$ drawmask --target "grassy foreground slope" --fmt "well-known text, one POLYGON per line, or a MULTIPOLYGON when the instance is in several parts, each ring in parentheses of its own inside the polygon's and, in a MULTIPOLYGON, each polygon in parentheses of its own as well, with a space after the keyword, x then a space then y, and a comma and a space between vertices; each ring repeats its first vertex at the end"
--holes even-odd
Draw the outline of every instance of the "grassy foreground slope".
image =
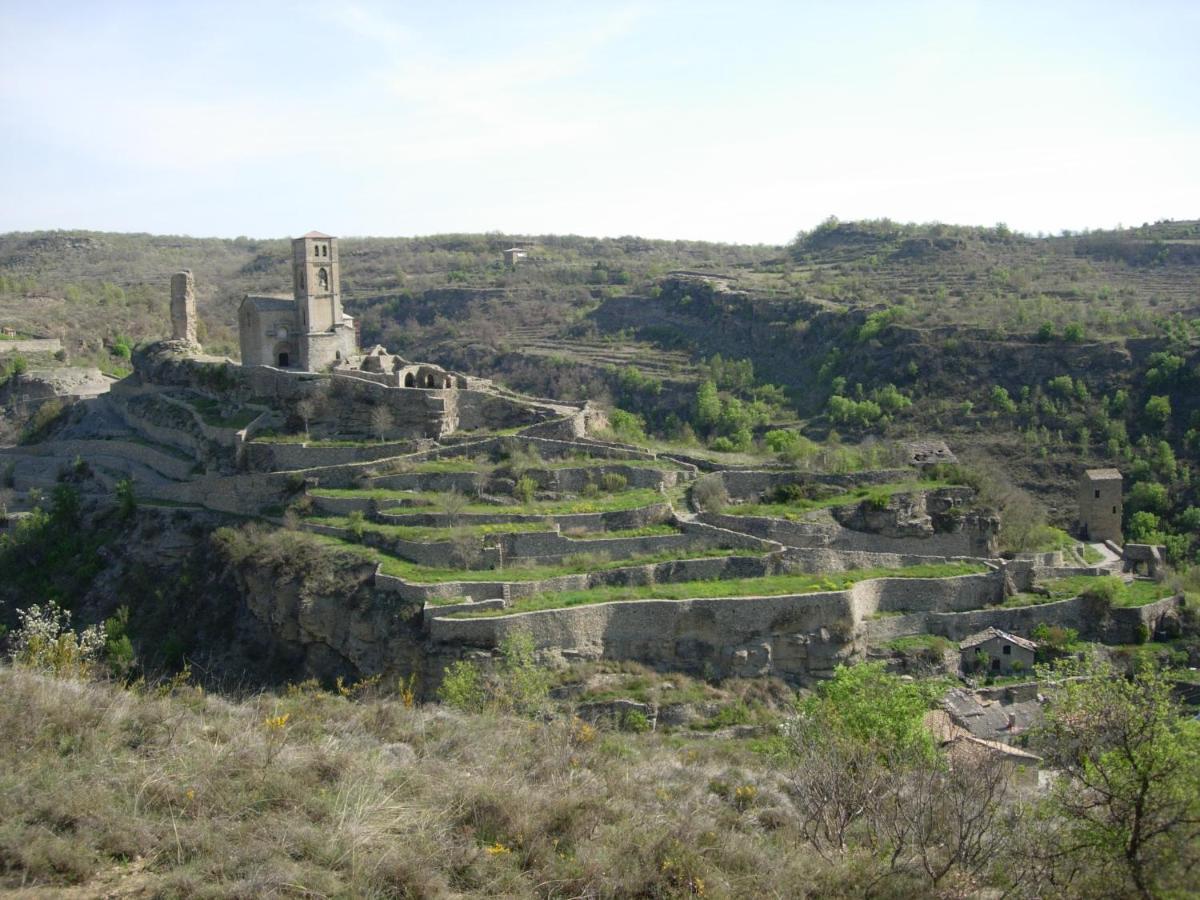
MULTIPOLYGON (((737 697, 707 724, 688 732, 652 731, 642 713, 594 726, 556 710, 547 693, 552 678, 512 649, 484 692, 471 664, 458 664, 443 684, 445 700, 468 711, 414 703, 404 689, 385 697, 378 684, 324 691, 310 684, 238 700, 207 693, 181 679, 152 688, 58 678, 26 668, 0 668, 0 889, 25 887, 24 896, 373 897, 747 897, 1188 896, 1189 872, 1196 864, 1200 765, 1195 722, 1181 718, 1165 677, 1146 671, 1129 683, 1104 666, 1057 688, 1041 751, 1067 774, 1053 791, 1038 797, 1015 788, 1005 765, 986 755, 958 755, 949 769, 921 721, 938 690, 885 674, 878 664, 842 669, 815 695, 792 704, 783 686, 762 681, 725 684, 720 691, 681 676, 658 680, 656 696, 694 703, 720 695, 737 697), (1097 771, 1105 772, 1108 798, 1079 786, 1097 771), (748 725, 754 737, 744 738, 727 726, 748 725)), ((655 676, 642 669, 629 678, 605 673, 596 684, 649 683, 655 676)))

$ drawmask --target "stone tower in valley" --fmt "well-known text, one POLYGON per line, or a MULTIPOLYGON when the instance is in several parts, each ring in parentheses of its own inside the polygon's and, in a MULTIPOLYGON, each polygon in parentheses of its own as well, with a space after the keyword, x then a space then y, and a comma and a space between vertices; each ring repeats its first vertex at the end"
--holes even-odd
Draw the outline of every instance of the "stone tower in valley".
POLYGON ((302 324, 308 333, 327 332, 342 324, 343 313, 340 295, 340 275, 338 257, 337 238, 313 231, 292 241, 294 296, 301 312, 302 324))
POLYGON ((1084 537, 1092 541, 1110 540, 1118 544, 1124 543, 1121 530, 1123 481, 1121 473, 1115 468, 1085 470, 1081 477, 1078 492, 1079 518, 1084 537))
POLYGON ((357 337, 353 318, 345 314, 342 306, 337 238, 314 231, 292 240, 293 295, 246 295, 239 309, 239 337, 242 366, 263 365, 314 372, 324 371, 358 355, 357 337))
POLYGON ((172 335, 173 340, 197 343, 196 324, 196 314, 193 276, 190 270, 182 270, 171 277, 171 307, 172 335))

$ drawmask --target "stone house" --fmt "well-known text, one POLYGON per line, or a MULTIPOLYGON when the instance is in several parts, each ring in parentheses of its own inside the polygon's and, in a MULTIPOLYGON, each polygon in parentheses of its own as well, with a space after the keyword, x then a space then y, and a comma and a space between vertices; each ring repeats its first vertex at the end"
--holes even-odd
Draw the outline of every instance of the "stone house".
POLYGON ((1123 541, 1121 529, 1123 481, 1121 473, 1114 468, 1084 470, 1078 488, 1078 502, 1080 529, 1084 537, 1093 541, 1112 541, 1119 544, 1123 541))
POLYGON ((944 710, 932 710, 925 715, 923 722, 952 766, 959 765, 984 765, 995 764, 1003 767, 1011 784, 1025 788, 1037 788, 1042 758, 1027 751, 999 741, 981 738, 958 726, 944 710))
POLYGON ((519 260, 527 257, 527 251, 521 248, 513 247, 503 251, 505 264, 510 267, 515 266, 519 260))
POLYGON ((340 294, 340 274, 337 241, 334 237, 314 231, 292 241, 293 295, 246 295, 239 309, 239 339, 243 366, 265 365, 284 369, 321 371, 358 354, 357 339, 353 318, 343 312, 340 294))
POLYGON ((960 642, 961 663, 964 671, 985 671, 992 674, 1011 674, 1016 671, 1031 671, 1035 660, 1037 643, 990 626, 981 632, 970 636, 960 642))

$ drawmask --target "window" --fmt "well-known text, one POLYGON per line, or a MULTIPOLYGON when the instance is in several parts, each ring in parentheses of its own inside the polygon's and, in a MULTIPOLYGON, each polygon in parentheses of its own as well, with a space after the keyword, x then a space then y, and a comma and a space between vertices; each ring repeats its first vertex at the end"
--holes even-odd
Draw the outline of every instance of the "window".
POLYGON ((1112 508, 1112 514, 1116 515, 1118 512, 1117 506, 1114 505, 1112 508))
POLYGON ((324 268, 318 269, 318 279, 319 287, 323 290, 329 290, 328 271, 324 268))
POLYGON ((1012 649, 1010 645, 1005 645, 1002 650, 1002 655, 1011 655, 1011 649, 1012 649))
POLYGON ((1100 496, 1100 491, 1101 490, 1097 489, 1094 492, 1094 498, 1099 500, 1100 496))

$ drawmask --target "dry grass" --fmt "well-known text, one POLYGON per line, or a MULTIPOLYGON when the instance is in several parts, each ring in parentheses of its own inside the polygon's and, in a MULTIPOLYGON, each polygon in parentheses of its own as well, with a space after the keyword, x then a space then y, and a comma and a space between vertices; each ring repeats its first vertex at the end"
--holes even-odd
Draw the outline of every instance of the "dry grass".
POLYGON ((812 897, 855 894, 844 865, 831 866, 797 849, 788 809, 772 766, 737 742, 598 732, 565 718, 538 722, 488 715, 466 717, 431 705, 408 708, 393 698, 352 699, 314 690, 258 695, 236 703, 187 687, 161 694, 47 678, 27 671, 2 668, 0 686, 0 887, 78 885, 84 895, 137 888, 162 896, 545 896, 798 896, 810 884, 812 897), (739 796, 724 787, 753 784, 739 796))

